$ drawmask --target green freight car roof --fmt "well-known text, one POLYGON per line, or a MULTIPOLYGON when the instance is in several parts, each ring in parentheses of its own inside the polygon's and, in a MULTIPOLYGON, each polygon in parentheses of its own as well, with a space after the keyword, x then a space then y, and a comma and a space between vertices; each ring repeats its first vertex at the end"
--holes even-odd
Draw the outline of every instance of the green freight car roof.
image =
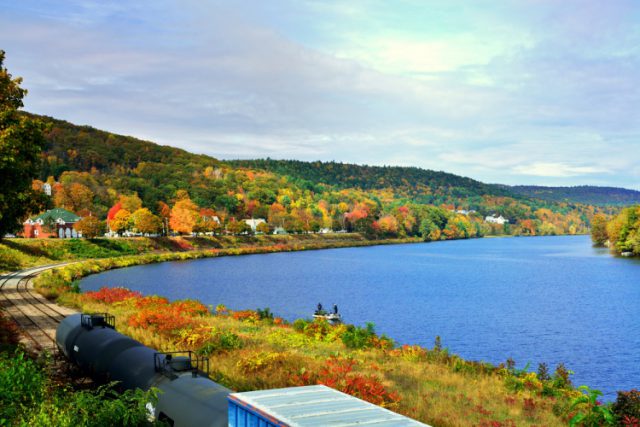
MULTIPOLYGON (((236 405, 240 409, 256 415, 265 420, 267 425, 287 427, 363 426, 380 427, 414 427, 427 425, 378 406, 322 385, 309 386, 237 393, 233 393, 229 395, 230 407, 236 405)), ((232 425, 232 416, 228 425, 232 425)))

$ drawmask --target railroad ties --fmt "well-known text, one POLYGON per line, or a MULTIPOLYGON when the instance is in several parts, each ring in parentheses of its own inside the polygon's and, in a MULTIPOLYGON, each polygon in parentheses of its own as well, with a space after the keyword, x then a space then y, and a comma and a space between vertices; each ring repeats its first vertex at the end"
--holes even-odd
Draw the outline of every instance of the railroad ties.
POLYGON ((40 273, 48 269, 59 267, 66 264, 59 264, 55 265, 31 268, 0 277, 0 305, 4 310, 17 324, 26 338, 25 344, 29 347, 33 347, 37 350, 43 350, 54 351, 56 347, 55 338, 57 325, 68 315, 76 313, 74 310, 56 305, 33 290, 32 279, 40 273))

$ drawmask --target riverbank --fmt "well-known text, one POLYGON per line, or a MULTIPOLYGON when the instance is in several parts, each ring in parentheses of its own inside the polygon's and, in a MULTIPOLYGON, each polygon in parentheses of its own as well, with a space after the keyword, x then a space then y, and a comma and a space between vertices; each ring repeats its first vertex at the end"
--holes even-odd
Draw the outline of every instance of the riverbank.
POLYGON ((195 300, 170 301, 160 296, 144 295, 122 288, 104 288, 99 291, 82 294, 64 294, 60 300, 83 311, 115 314, 117 329, 151 347, 164 351, 191 350, 210 359, 212 379, 236 391, 277 388, 322 383, 432 425, 443 426, 491 426, 564 425, 580 408, 570 409, 572 400, 582 394, 571 386, 568 371, 561 366, 554 372, 537 374, 517 370, 508 365, 493 366, 489 364, 466 361, 450 353, 436 341, 433 348, 406 345, 397 348, 389 338, 375 334, 373 327, 360 328, 347 325, 331 326, 325 322, 298 320, 289 324, 266 310, 230 311, 223 306, 207 307, 195 300))
POLYGON ((346 247, 421 242, 419 238, 375 239, 369 239, 359 233, 333 233, 328 234, 264 235, 179 237, 154 237, 79 239, 5 239, 0 242, 0 273, 4 273, 57 262, 107 258, 151 254, 183 254, 189 252, 238 249, 247 250, 262 248, 280 248, 284 251, 346 247))

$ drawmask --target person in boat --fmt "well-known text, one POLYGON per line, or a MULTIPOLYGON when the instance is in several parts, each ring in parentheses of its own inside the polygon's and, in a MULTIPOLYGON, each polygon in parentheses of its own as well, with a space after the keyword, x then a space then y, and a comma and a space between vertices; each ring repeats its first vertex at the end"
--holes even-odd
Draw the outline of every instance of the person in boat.
POLYGON ((334 304, 333 307, 333 313, 336 315, 338 315, 338 308, 336 304, 334 304))
POLYGON ((323 307, 321 303, 318 303, 317 308, 317 310, 315 314, 319 314, 317 315, 323 314, 323 307))

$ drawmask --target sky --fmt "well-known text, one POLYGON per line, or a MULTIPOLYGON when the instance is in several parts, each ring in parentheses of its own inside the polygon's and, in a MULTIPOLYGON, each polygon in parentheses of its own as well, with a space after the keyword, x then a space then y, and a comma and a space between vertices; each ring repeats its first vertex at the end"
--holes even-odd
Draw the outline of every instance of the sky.
POLYGON ((28 93, 25 110, 226 159, 263 158, 337 161, 361 164, 411 166, 450 172, 493 183, 552 185, 604 185, 640 189, 640 1, 551 0, 281 1, 171 1, 165 0, 101 1, 0 0, 0 48, 6 52, 5 65, 14 76, 21 76, 28 93))

